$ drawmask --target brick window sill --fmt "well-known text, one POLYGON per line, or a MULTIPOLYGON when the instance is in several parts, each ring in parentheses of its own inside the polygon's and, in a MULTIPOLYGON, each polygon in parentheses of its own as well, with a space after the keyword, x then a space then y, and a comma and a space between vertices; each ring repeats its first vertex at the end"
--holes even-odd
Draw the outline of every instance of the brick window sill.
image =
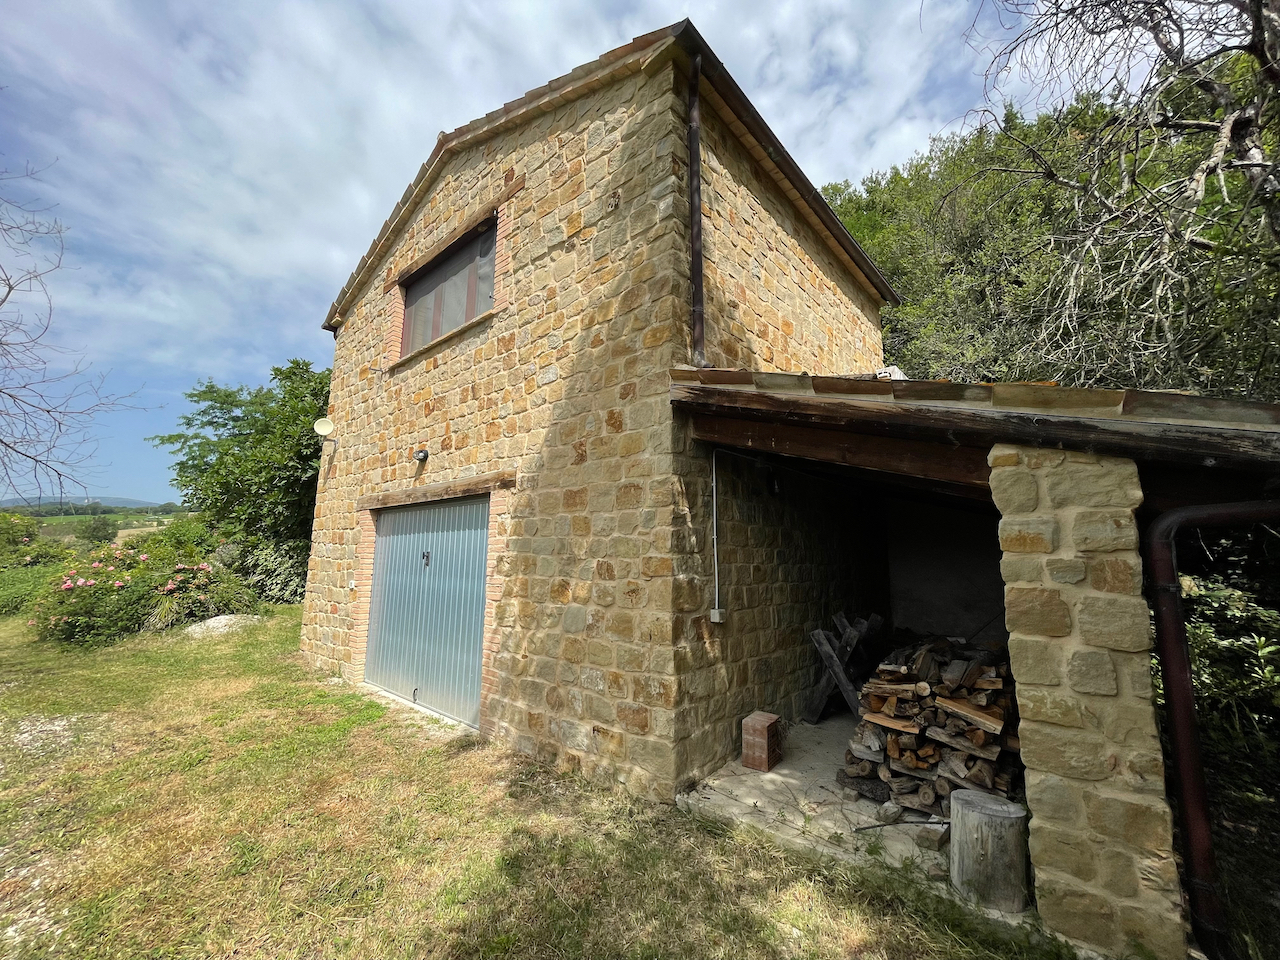
POLYGON ((493 308, 409 353, 399 359, 386 368, 385 374, 389 375, 427 355, 465 333, 487 324, 496 315, 500 312, 498 308, 493 308))

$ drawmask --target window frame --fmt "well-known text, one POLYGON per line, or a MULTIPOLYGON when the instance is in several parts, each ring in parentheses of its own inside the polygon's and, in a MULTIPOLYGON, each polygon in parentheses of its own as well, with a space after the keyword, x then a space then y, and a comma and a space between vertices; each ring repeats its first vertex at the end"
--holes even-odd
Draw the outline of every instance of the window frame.
POLYGON ((497 245, 498 212, 495 208, 468 223, 409 266, 389 287, 399 286, 402 307, 400 359, 404 359, 440 340, 450 336, 474 323, 478 319, 492 312, 498 302, 497 245), (473 258, 467 272, 468 277, 464 314, 469 314, 458 326, 442 332, 437 332, 443 320, 443 284, 436 292, 428 338, 418 346, 411 346, 412 323, 408 302, 408 289, 466 245, 479 239, 486 231, 494 234, 494 255, 492 306, 481 314, 475 312, 479 294, 479 257, 473 258))

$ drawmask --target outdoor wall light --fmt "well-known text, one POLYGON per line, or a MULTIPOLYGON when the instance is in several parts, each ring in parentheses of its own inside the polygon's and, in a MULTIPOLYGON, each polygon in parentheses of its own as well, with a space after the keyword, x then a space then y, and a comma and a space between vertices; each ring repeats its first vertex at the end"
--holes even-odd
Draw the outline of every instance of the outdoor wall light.
POLYGON ((318 420, 313 424, 313 428, 316 434, 322 438, 322 443, 327 442, 334 442, 336 446, 336 438, 329 437, 335 431, 335 424, 329 418, 325 417, 318 420))
POLYGON ((420 463, 425 463, 429 457, 428 449, 422 448, 414 451, 413 456, 414 460, 420 463))

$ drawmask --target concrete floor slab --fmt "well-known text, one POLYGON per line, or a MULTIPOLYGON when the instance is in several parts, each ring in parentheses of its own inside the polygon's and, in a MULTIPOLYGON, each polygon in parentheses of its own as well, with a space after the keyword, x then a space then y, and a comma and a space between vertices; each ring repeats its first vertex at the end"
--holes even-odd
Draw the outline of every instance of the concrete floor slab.
POLYGON ((924 850, 914 841, 928 815, 907 810, 901 822, 882 826, 874 815, 881 804, 865 798, 854 798, 836 782, 836 772, 843 767, 845 749, 860 720, 846 713, 814 725, 800 723, 789 726, 784 740, 782 761, 768 773, 747 769, 735 760, 676 799, 678 807, 725 822, 755 826, 786 846, 850 860, 876 852, 891 865, 913 860, 935 878, 946 877, 947 851, 924 850))

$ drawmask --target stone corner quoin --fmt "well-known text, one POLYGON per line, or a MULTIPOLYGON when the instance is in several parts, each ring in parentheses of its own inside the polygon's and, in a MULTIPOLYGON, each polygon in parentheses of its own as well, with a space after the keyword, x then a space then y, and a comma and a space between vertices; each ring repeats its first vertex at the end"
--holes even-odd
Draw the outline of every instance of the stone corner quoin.
POLYGON ((999 530, 1011 659, 1021 720, 1019 728, 1031 815, 1030 844, 1040 913, 1051 930, 1092 948, 1119 955, 1135 940, 1163 960, 1186 957, 1180 887, 1173 852, 1171 812, 1164 796, 1163 761, 1155 724, 1150 673, 1152 633, 1149 609, 1141 594, 1142 570, 1134 512, 1144 499, 1135 463, 1128 459, 1000 444, 989 452, 992 496, 1002 516, 999 530))

